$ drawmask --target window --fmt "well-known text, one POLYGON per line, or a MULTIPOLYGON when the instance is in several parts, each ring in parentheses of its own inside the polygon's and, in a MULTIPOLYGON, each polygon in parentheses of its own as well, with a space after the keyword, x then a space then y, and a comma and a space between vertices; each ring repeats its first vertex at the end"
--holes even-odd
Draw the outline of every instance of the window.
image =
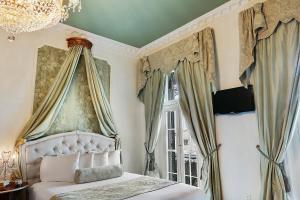
POLYGON ((164 133, 166 140, 166 157, 167 155, 166 164, 167 178, 170 180, 184 183, 195 186, 199 186, 199 155, 197 151, 197 148, 192 139, 189 131, 186 124, 181 112, 178 100, 179 98, 178 88, 173 73, 167 77, 166 83, 166 91, 164 106, 164 123, 162 123, 162 129, 161 129, 164 133))

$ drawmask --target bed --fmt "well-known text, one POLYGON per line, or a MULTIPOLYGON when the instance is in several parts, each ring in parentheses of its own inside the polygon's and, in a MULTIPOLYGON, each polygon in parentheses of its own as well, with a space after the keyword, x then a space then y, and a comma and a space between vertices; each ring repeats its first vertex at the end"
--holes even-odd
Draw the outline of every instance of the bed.
MULTIPOLYGON (((101 152, 107 150, 113 151, 115 147, 115 142, 113 139, 102 136, 98 134, 75 131, 73 132, 63 133, 45 137, 31 142, 27 142, 20 147, 20 163, 23 180, 30 184, 29 193, 29 200, 51 200, 58 195, 84 191, 94 188, 117 187, 134 181, 140 179, 147 178, 143 176, 126 172, 120 177, 88 183, 79 184, 63 182, 40 182, 40 165, 43 156, 52 156, 64 154, 64 155, 73 154, 77 152, 85 153, 90 151, 97 152, 101 152)), ((136 193, 133 195, 120 198, 121 197, 107 198, 103 197, 99 194, 96 198, 85 198, 91 200, 101 199, 120 200, 124 199, 133 200, 152 200, 156 199, 163 200, 205 200, 207 199, 204 193, 198 188, 180 183, 172 183, 163 187, 147 191, 136 193)))

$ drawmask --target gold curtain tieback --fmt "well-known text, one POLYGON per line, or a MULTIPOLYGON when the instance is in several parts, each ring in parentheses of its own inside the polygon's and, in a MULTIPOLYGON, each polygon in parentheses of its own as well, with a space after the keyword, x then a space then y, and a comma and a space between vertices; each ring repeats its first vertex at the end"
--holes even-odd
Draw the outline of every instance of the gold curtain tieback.
POLYGON ((261 154, 262 155, 272 163, 278 166, 279 168, 282 163, 280 163, 276 162, 276 161, 266 154, 261 150, 260 145, 257 145, 256 147, 257 149, 261 154))
POLYGON ((144 144, 145 150, 147 154, 147 165, 146 163, 147 167, 147 170, 150 171, 154 171, 156 168, 155 159, 154 152, 150 153, 147 147, 146 141, 144 144))
POLYGON ((205 160, 212 156, 213 154, 219 150, 222 145, 220 144, 218 144, 216 148, 211 151, 208 155, 203 158, 203 160, 205 160))
POLYGON ((119 137, 117 136, 119 135, 116 135, 113 137, 115 141, 115 150, 120 150, 121 148, 121 141, 119 137))
POLYGON ((277 162, 269 156, 262 151, 260 147, 260 145, 257 145, 256 147, 257 149, 261 154, 262 155, 270 162, 276 165, 281 171, 285 187, 285 190, 287 193, 291 191, 291 188, 289 182, 288 176, 287 176, 284 164, 284 161, 279 163, 277 162))
POLYGON ((150 153, 147 147, 147 145, 148 144, 144 143, 145 150, 147 154, 151 155, 153 153, 150 153))
POLYGON ((208 155, 203 158, 203 161, 200 172, 200 180, 202 180, 203 176, 204 165, 207 159, 213 156, 213 154, 217 152, 220 148, 222 145, 223 144, 218 144, 217 147, 210 152, 209 153, 208 155))

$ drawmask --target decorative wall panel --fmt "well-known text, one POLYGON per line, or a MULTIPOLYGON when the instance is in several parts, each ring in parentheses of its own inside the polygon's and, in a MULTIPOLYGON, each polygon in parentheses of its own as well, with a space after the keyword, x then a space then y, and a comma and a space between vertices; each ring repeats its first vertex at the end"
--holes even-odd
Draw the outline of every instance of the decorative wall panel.
MULTIPOLYGON (((81 55, 71 86, 60 112, 49 131, 48 130, 48 135, 68 131, 79 130, 93 132, 99 132, 99 124, 92 102, 88 85, 84 58, 81 55)), ((60 68, 66 57, 67 51, 48 46, 44 46, 38 49, 35 89, 33 111, 37 109, 43 99, 46 95, 60 69, 60 68)), ((106 61, 94 58, 101 77, 106 94, 109 100, 110 92, 110 67, 106 61)))

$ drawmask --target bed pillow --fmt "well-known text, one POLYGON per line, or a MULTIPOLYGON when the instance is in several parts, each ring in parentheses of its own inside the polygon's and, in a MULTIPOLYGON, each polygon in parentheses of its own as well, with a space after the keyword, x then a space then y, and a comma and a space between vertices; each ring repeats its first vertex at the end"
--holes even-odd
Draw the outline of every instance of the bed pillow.
POLYGON ((108 163, 108 155, 109 155, 107 151, 103 152, 97 153, 94 153, 94 160, 92 168, 93 167, 99 167, 108 165, 109 161, 108 163))
POLYGON ((120 155, 120 153, 121 155, 120 150, 116 150, 114 151, 110 151, 108 155, 108 164, 111 165, 119 165, 121 164, 120 159, 121 158, 120 155))
POLYGON ((75 175, 74 182, 78 184, 85 183, 93 182, 110 179, 119 177, 123 175, 123 170, 121 166, 122 165, 107 165, 109 166, 104 166, 95 168, 91 168, 77 169, 75 173, 75 175))
POLYGON ((91 168, 93 167, 94 157, 94 153, 83 153, 85 154, 80 154, 79 162, 79 166, 80 170, 82 168, 91 168))
POLYGON ((76 154, 67 155, 51 156, 44 156, 41 163, 40 170, 40 178, 42 182, 74 182, 74 177, 76 169, 78 169, 80 153, 76 153, 76 154))

